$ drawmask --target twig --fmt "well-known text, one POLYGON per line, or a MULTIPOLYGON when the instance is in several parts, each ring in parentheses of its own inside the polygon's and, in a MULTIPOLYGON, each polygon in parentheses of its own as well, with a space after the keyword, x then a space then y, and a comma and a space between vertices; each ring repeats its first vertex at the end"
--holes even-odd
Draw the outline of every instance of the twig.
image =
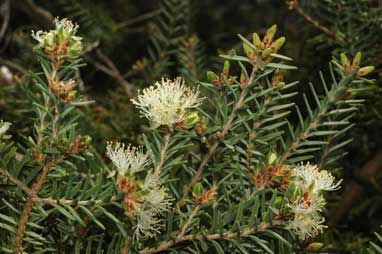
POLYGON ((5 0, 2 7, 4 8, 4 16, 2 24, 0 31, 0 42, 1 42, 4 36, 8 26, 10 18, 11 8, 11 1, 9 0, 5 0))
POLYGON ((224 125, 219 138, 215 140, 204 157, 199 166, 196 172, 189 185, 186 186, 184 190, 180 199, 176 205, 180 207, 183 206, 185 197, 190 190, 199 180, 203 172, 205 167, 209 161, 216 151, 220 143, 228 133, 236 116, 237 112, 243 105, 245 97, 248 92, 250 87, 254 80, 257 69, 257 65, 255 65, 252 70, 252 72, 246 86, 242 91, 239 98, 234 107, 225 124, 224 125))
POLYGON ((327 27, 321 24, 316 20, 314 19, 304 11, 304 9, 300 7, 298 0, 291 0, 287 2, 287 3, 291 9, 295 9, 304 19, 313 25, 313 26, 322 31, 330 37, 333 38, 338 41, 343 41, 343 38, 339 37, 335 32, 331 30, 327 27))
POLYGON ((193 210, 186 223, 184 224, 179 233, 176 237, 176 239, 181 239, 184 235, 186 231, 191 224, 193 219, 196 215, 200 208, 200 205, 197 205, 193 210))
POLYGON ((180 238, 174 239, 176 240, 167 241, 160 243, 158 247, 152 248, 147 248, 139 252, 139 254, 151 254, 156 253, 167 250, 173 246, 179 243, 187 241, 194 241, 196 240, 201 241, 224 240, 228 240, 240 237, 244 238, 254 234, 262 232, 269 228, 280 225, 282 221, 275 221, 271 224, 263 223, 256 228, 250 227, 252 228, 246 228, 239 232, 227 232, 220 234, 221 233, 215 234, 210 234, 206 235, 198 234, 194 235, 194 234, 185 235, 180 238))
MULTIPOLYGON (((20 254, 24 253, 23 250, 22 245, 23 239, 25 232, 26 226, 28 222, 29 217, 35 202, 34 198, 30 197, 28 197, 26 202, 21 216, 18 225, 17 233, 16 238, 14 244, 14 253, 16 254, 20 254)), ((50 169, 61 162, 66 158, 63 155, 55 159, 50 160, 43 168, 41 173, 38 177, 34 184, 32 186, 32 191, 37 195, 41 189, 48 173, 50 169)))
POLYGON ((126 92, 129 97, 132 97, 132 85, 126 81, 121 73, 112 60, 99 49, 98 48, 95 52, 98 57, 106 66, 98 64, 94 64, 96 68, 97 68, 115 79, 116 79, 119 84, 124 88, 126 92))
MULTIPOLYGON (((35 197, 34 200, 36 202, 44 203, 52 205, 70 205, 75 204, 76 206, 80 205, 81 206, 85 206, 89 204, 90 203, 94 205, 106 204, 104 203, 107 203, 103 200, 73 200, 61 199, 43 198, 35 197)), ((114 197, 112 197, 109 202, 116 200, 116 198, 114 197)))
POLYGON ((160 155, 160 160, 158 164, 155 168, 155 169, 154 173, 156 177, 159 177, 161 173, 162 168, 164 163, 167 152, 168 147, 169 145, 171 133, 167 133, 164 137, 164 139, 160 155))
POLYGON ((23 183, 19 180, 13 176, 5 169, 0 169, 0 174, 4 175, 9 181, 16 185, 20 188, 30 197, 34 197, 35 195, 34 191, 28 187, 23 183))

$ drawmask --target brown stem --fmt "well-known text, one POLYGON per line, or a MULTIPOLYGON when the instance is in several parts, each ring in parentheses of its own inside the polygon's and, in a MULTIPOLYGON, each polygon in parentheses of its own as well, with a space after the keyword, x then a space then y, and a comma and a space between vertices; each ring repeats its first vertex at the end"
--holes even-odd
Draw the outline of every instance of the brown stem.
POLYGON ((193 219, 196 215, 199 210, 200 206, 201 205, 199 205, 195 207, 192 212, 187 221, 183 226, 180 231, 177 237, 175 238, 177 239, 181 239, 184 235, 186 231, 191 224, 193 219))
POLYGON ((312 25, 326 34, 330 37, 338 41, 343 41, 343 39, 337 35, 336 34, 335 32, 331 30, 327 27, 321 24, 316 20, 314 19, 304 11, 304 10, 299 4, 298 0, 293 0, 288 2, 291 9, 295 9, 305 20, 312 24, 312 25))
POLYGON ((228 133, 236 116, 237 112, 243 105, 246 96, 254 80, 257 69, 257 65, 255 65, 249 78, 245 88, 242 91, 239 98, 234 107, 225 124, 224 125, 219 137, 219 139, 216 139, 211 146, 201 162, 198 168, 189 185, 186 186, 184 190, 180 199, 176 205, 180 207, 183 206, 185 197, 190 190, 199 180, 203 172, 205 167, 209 161, 216 151, 220 143, 228 133))
POLYGON ((228 240, 240 237, 243 238, 247 237, 253 234, 262 232, 269 228, 276 226, 281 224, 281 221, 274 221, 273 224, 262 223, 256 228, 250 227, 252 228, 246 228, 239 232, 230 232, 214 234, 205 235, 199 234, 194 235, 194 234, 185 235, 177 239, 160 243, 158 247, 152 248, 147 248, 139 252, 139 254, 151 254, 156 253, 167 250, 173 246, 179 243, 187 241, 194 241, 196 240, 201 241, 224 240, 228 240))
MULTIPOLYGON (((23 252, 22 244, 25 231, 28 220, 33 207, 36 201, 35 202, 34 198, 28 197, 18 224, 18 226, 16 238, 14 244, 14 253, 17 254, 22 254, 23 252)), ((61 156, 59 157, 51 160, 43 167, 42 171, 32 186, 32 191, 37 195, 41 189, 43 184, 50 169, 59 163, 63 160, 64 160, 65 156, 61 156)))
POLYGON ((155 168, 155 169, 154 173, 156 177, 159 177, 161 173, 162 168, 164 163, 168 148, 170 140, 171 133, 165 134, 163 144, 160 155, 160 160, 158 164, 155 168))
POLYGON ((23 183, 19 180, 13 176, 5 169, 0 169, 0 174, 4 175, 5 177, 9 179, 9 181, 13 183, 23 190, 29 197, 34 197, 35 195, 34 191, 28 187, 23 183))

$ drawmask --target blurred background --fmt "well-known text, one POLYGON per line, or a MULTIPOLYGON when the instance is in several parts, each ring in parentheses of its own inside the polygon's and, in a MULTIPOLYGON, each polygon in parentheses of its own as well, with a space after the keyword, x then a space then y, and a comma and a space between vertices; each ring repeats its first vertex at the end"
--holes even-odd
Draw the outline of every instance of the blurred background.
POLYGON ((84 67, 78 75, 80 93, 95 103, 83 108, 81 122, 83 130, 92 136, 95 151, 103 154, 106 140, 120 140, 137 143, 146 129, 132 107, 130 101, 137 91, 149 85, 164 76, 183 76, 190 85, 206 79, 206 70, 219 70, 222 61, 216 56, 232 49, 239 50, 240 44, 237 35, 250 36, 254 31, 262 35, 270 25, 278 24, 278 36, 286 36, 287 42, 282 53, 293 58, 298 69, 287 76, 287 81, 300 80, 299 90, 304 93, 309 82, 318 82, 319 71, 328 72, 328 63, 333 57, 338 58, 340 52, 346 52, 351 58, 358 50, 363 52, 363 65, 375 65, 377 70, 372 74, 376 82, 358 95, 366 99, 366 103, 355 116, 351 132, 353 143, 345 149, 347 153, 338 163, 342 168, 343 188, 329 197, 330 205, 327 214, 329 229, 316 240, 323 242, 332 253, 356 253, 371 240, 375 239, 373 232, 379 232, 382 221, 382 81, 382 0, 216 0, 59 0, 55 1, 39 0, 0 0, 0 118, 14 123, 13 131, 18 133, 19 139, 28 134, 26 126, 30 126, 34 118, 25 95, 25 88, 33 92, 34 87, 29 81, 28 70, 38 70, 38 64, 32 54, 33 42, 30 35, 30 30, 51 29, 54 17, 67 17, 80 25, 80 36, 84 37, 86 48, 84 55, 84 67))

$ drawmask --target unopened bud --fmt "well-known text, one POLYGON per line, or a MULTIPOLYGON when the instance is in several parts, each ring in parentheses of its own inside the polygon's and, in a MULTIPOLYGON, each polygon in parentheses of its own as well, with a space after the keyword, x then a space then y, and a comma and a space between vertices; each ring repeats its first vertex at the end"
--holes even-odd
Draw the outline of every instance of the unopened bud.
POLYGON ((223 70, 222 72, 224 76, 228 77, 229 76, 230 64, 230 63, 227 59, 224 63, 223 70))
POLYGON ((320 250, 323 246, 325 244, 317 242, 312 242, 314 243, 310 243, 307 247, 306 249, 310 251, 316 251, 320 250))
POLYGON ((263 42, 261 40, 258 34, 257 33, 253 33, 252 39, 253 41, 254 46, 255 44, 256 49, 260 50, 264 48, 263 42))
POLYGON ((357 52, 354 58, 353 57, 352 67, 356 67, 360 65, 361 59, 361 52, 357 52))
POLYGON ((342 65, 345 69, 349 68, 350 64, 350 63, 345 53, 341 53, 340 56, 342 65))
POLYGON ((272 52, 272 49, 270 48, 265 48, 267 49, 263 50, 262 54, 262 58, 264 59, 268 57, 272 52))
POLYGON ((275 153, 270 153, 268 156, 267 161, 269 165, 271 165, 275 163, 277 159, 277 154, 275 153))
POLYGON ((207 71, 207 80, 212 83, 216 81, 218 78, 218 77, 215 73, 211 71, 207 71))
POLYGON ((363 67, 358 70, 357 75, 360 76, 365 76, 369 74, 374 71, 375 67, 373 66, 365 66, 367 67, 363 67))
POLYGON ((285 37, 281 37, 279 38, 271 44, 270 48, 272 49, 272 53, 277 53, 283 45, 284 44, 286 40, 285 37))
POLYGON ((185 119, 185 122, 184 122, 186 126, 191 127, 195 125, 195 124, 199 122, 200 118, 197 112, 192 112, 188 114, 185 119))
POLYGON ((253 59, 255 55, 254 52, 254 51, 248 44, 244 43, 243 44, 243 48, 245 53, 249 59, 253 59))
POLYGON ((264 44, 268 44, 272 41, 275 34, 277 30, 277 25, 274 25, 268 29, 263 39, 264 44))

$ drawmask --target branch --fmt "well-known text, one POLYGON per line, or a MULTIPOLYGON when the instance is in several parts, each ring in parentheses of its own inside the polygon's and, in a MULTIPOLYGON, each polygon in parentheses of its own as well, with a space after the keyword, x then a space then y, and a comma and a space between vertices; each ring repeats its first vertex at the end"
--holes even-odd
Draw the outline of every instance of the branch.
POLYGON ((298 0, 291 0, 286 3, 289 5, 290 9, 294 9, 308 22, 312 24, 312 25, 326 34, 330 37, 338 41, 343 41, 343 38, 339 37, 336 33, 327 27, 321 24, 306 13, 303 8, 300 7, 298 0))
POLYGON ((250 235, 262 232, 272 227, 280 225, 282 221, 274 221, 273 224, 262 223, 256 228, 250 227, 246 228, 239 232, 230 232, 214 234, 205 235, 199 234, 193 235, 191 234, 183 236, 174 240, 164 242, 160 243, 158 247, 152 248, 147 248, 143 250, 139 251, 139 254, 151 254, 156 253, 167 250, 173 246, 179 243, 187 241, 194 241, 196 240, 201 241, 224 240, 228 240, 240 237, 242 238, 249 237, 250 235))
MULTIPOLYGON (((35 203, 35 202, 34 198, 28 197, 18 224, 17 235, 14 244, 14 253, 17 254, 24 254, 23 250, 22 245, 24 235, 26 227, 30 214, 35 203)), ((49 161, 43 168, 41 173, 38 177, 37 179, 32 186, 32 191, 37 195, 41 189, 43 184, 50 169, 65 159, 65 156, 61 156, 57 158, 49 161)))
POLYGON ((167 151, 169 144, 171 133, 165 134, 163 144, 160 155, 160 161, 158 165, 156 167, 154 173, 158 178, 161 173, 162 168, 164 163, 167 152, 167 151))
POLYGON ((243 106, 244 100, 254 80, 257 69, 257 65, 255 65, 252 70, 252 72, 246 86, 242 91, 240 95, 239 99, 236 103, 232 111, 222 129, 219 139, 216 139, 207 152, 199 166, 196 173, 192 179, 189 185, 186 186, 184 190, 181 198, 178 202, 179 207, 183 206, 185 197, 190 190, 199 180, 203 172, 205 167, 209 161, 216 151, 220 143, 228 133, 236 116, 238 110, 243 106))
POLYGON ((29 197, 33 197, 35 196, 35 192, 19 180, 13 176, 5 169, 0 169, 0 174, 4 175, 8 180, 16 185, 24 191, 29 197))
POLYGON ((199 210, 200 206, 201 205, 197 205, 193 210, 186 223, 184 224, 176 238, 177 240, 182 239, 182 238, 184 235, 186 231, 191 224, 193 219, 196 215, 199 210))
POLYGON ((98 63, 92 63, 96 66, 95 67, 112 77, 117 80, 118 83, 124 88, 126 92, 129 97, 132 97, 132 85, 126 81, 121 73, 112 60, 99 49, 96 49, 96 54, 98 57, 105 65, 102 65, 98 63))

